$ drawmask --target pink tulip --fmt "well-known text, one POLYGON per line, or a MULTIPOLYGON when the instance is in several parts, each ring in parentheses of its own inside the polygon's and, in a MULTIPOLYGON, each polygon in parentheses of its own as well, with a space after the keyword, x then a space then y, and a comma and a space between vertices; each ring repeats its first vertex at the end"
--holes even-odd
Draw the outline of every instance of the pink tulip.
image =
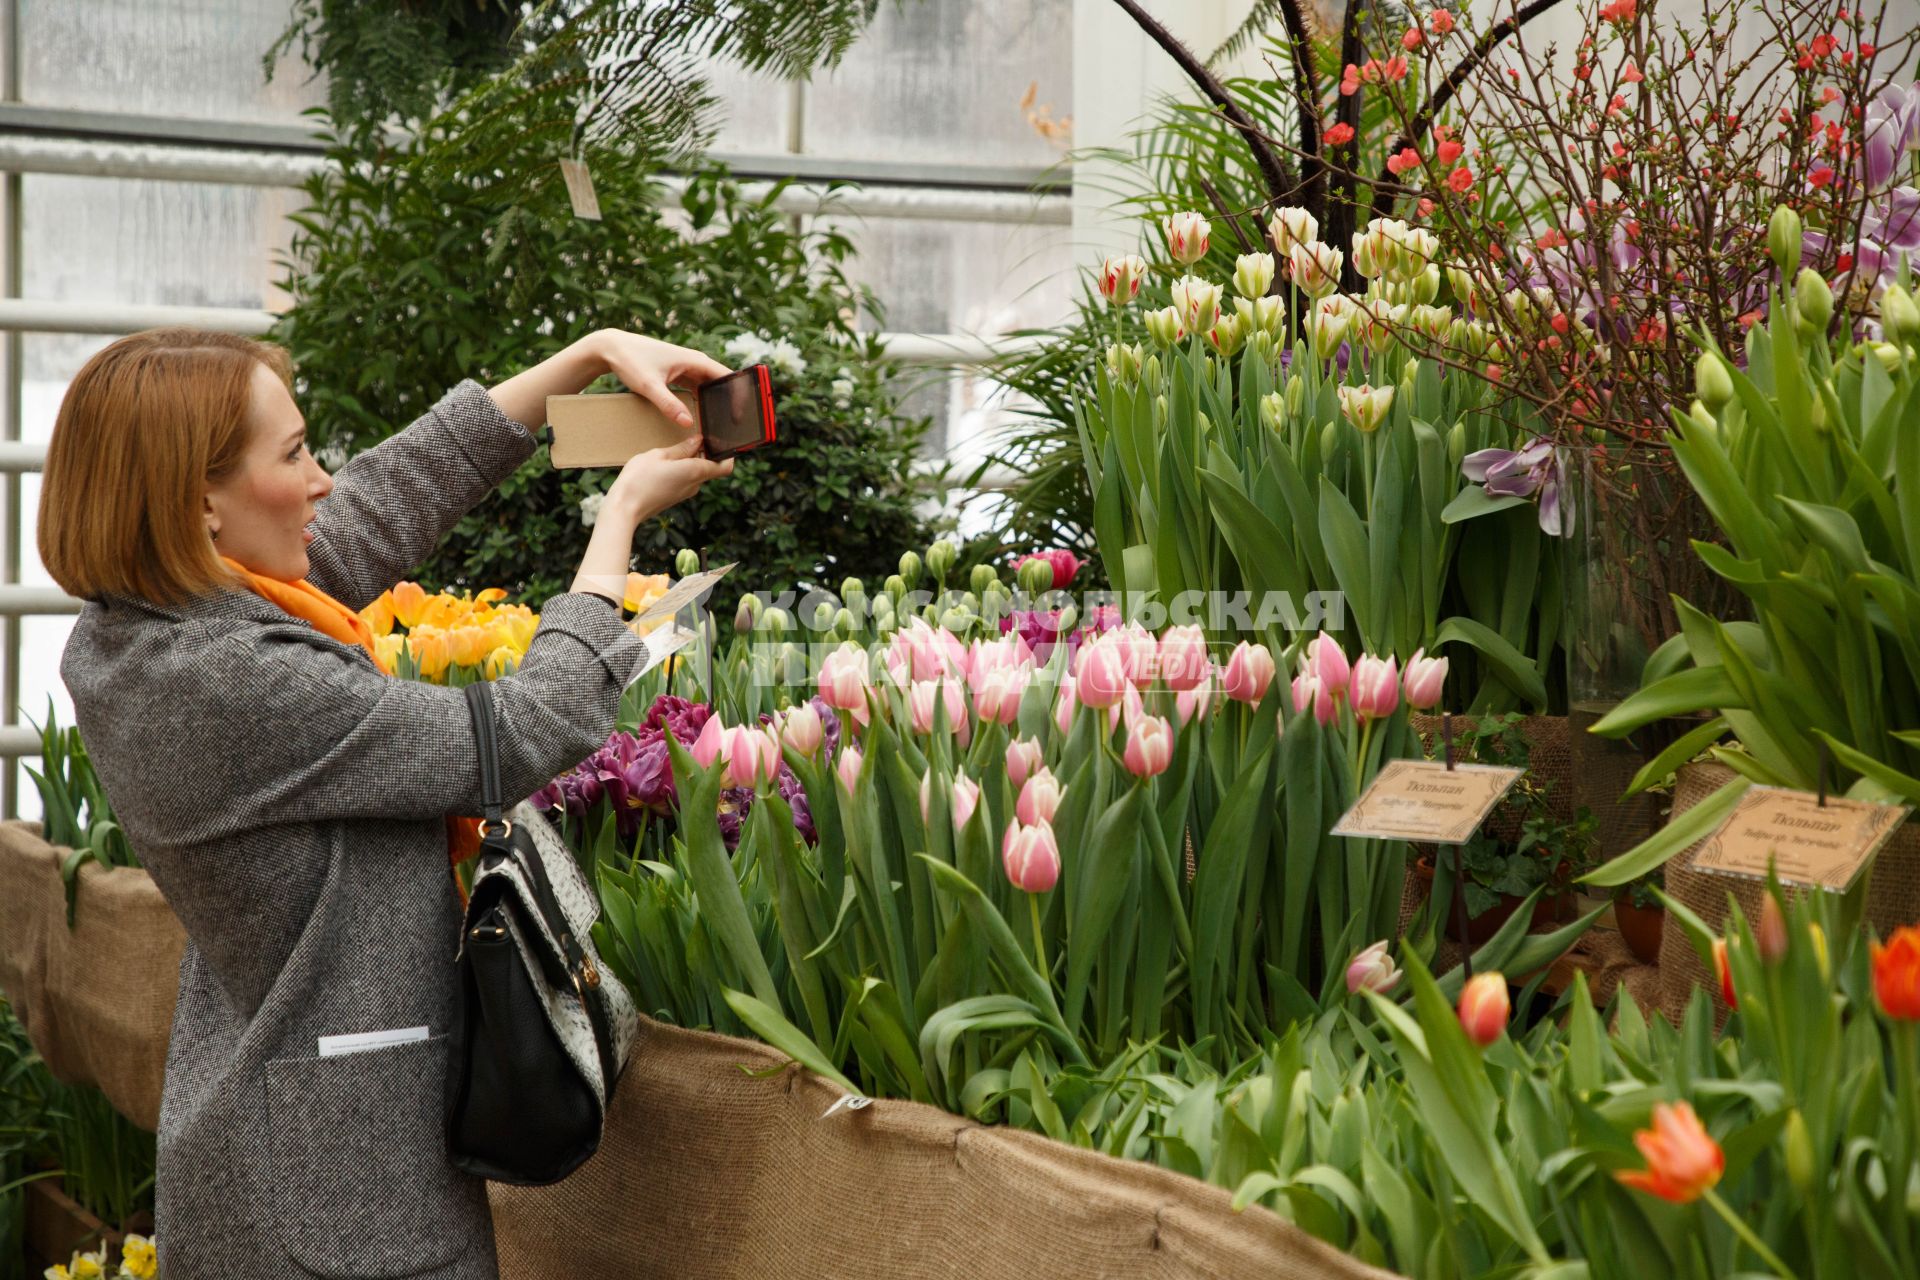
POLYGON ((1204 630, 1198 625, 1170 627, 1160 638, 1158 650, 1160 679, 1170 689, 1181 692, 1192 690, 1208 680, 1211 674, 1211 664, 1208 654, 1204 630))
POLYGON ((1276 671, 1276 666, 1271 653, 1264 645, 1252 645, 1243 641, 1236 646, 1231 655, 1222 676, 1222 689, 1229 698, 1251 705, 1259 703, 1264 697, 1276 671))
POLYGON ((1171 762, 1174 745, 1173 729, 1164 718, 1145 714, 1133 727, 1127 739, 1122 758, 1127 769, 1138 777, 1152 777, 1165 771, 1171 762))
POLYGON ((836 764, 836 773, 840 784, 850 798, 854 793, 863 762, 863 755, 857 746, 850 744, 843 748, 836 764))
POLYGON ((1176 712, 1180 725, 1184 726, 1196 717, 1204 719, 1210 707, 1213 695, 1213 685, 1210 677, 1190 690, 1179 691, 1176 695, 1176 712))
POLYGON ((1402 975, 1388 953, 1389 942, 1379 941, 1370 945, 1355 956, 1346 970, 1346 984, 1350 995, 1366 990, 1386 995, 1399 981, 1402 975))
POLYGON ((1016 803, 1015 813, 1019 821, 1030 826, 1041 823, 1051 824, 1063 795, 1064 788, 1049 770, 1043 767, 1030 776, 1020 791, 1016 803))
POLYGON ((1028 668, 1007 668, 988 672, 975 688, 974 707, 981 721, 1010 725, 1016 720, 1024 691, 1030 677, 1028 668))
POLYGON ((1335 639, 1322 631, 1308 645, 1306 670, 1318 679, 1329 695, 1336 700, 1345 696, 1348 689, 1351 670, 1346 656, 1335 639))
POLYGON ((974 641, 967 654, 966 669, 968 686, 977 696, 986 678, 997 672, 1017 672, 1030 673, 1034 666, 1033 654, 1023 638, 1016 631, 1000 639, 989 641, 974 641))
POLYGON ((830 653, 822 663, 818 678, 819 693, 823 701, 836 709, 853 712, 864 721, 867 705, 867 696, 870 686, 865 655, 856 647, 848 644, 830 653))
POLYGON ((1303 713, 1311 707, 1316 720, 1322 727, 1331 724, 1337 716, 1338 708, 1327 688, 1316 675, 1303 674, 1295 678, 1292 684, 1292 702, 1296 714, 1303 713))
POLYGON ((1458 1017, 1469 1038, 1482 1047, 1492 1044, 1506 1028, 1510 1012, 1510 1001, 1504 976, 1497 972, 1482 972, 1476 974, 1464 984, 1458 1003, 1458 1017))
MULTIPOLYGON (((963 774, 954 778, 949 795, 950 817, 955 831, 963 829, 977 807, 980 794, 979 784, 963 774)), ((919 791, 919 806, 923 824, 930 823, 931 787, 933 776, 930 772, 921 779, 919 791)))
POLYGON ((1026 825, 1016 821, 1009 825, 1003 838, 1003 867, 1011 884, 1027 893, 1045 893, 1057 883, 1060 870, 1060 855, 1054 834, 1049 824, 1026 825))
POLYGON ((954 635, 944 627, 936 629, 919 617, 913 617, 906 626, 896 631, 890 644, 886 662, 898 682, 927 681, 946 676, 964 674, 968 657, 966 649, 954 635))
POLYGON ((1441 699, 1443 684, 1448 671, 1448 660, 1444 658, 1426 658, 1423 649, 1419 649, 1408 662, 1403 677, 1404 696, 1409 707, 1418 710, 1427 710, 1437 706, 1441 699))
POLYGON ((970 727, 960 686, 955 681, 943 679, 915 682, 908 692, 913 732, 924 734, 930 733, 933 729, 936 697, 944 706, 949 730, 955 733, 963 744, 970 738, 970 727))
POLYGON ((810 701, 789 709, 780 719, 780 731, 783 743, 802 755, 811 756, 819 749, 824 737, 823 725, 818 710, 810 701))
POLYGON ((707 768, 723 755, 725 729, 718 715, 708 717, 691 750, 692 757, 701 768, 707 768))
POLYGON ((1157 643, 1152 633, 1136 622, 1131 622, 1111 634, 1112 642, 1117 645, 1127 680, 1136 689, 1145 688, 1152 683, 1156 675, 1157 643))
POLYGON ((1353 665, 1349 694, 1355 714, 1364 720, 1385 718, 1393 714, 1399 704, 1399 678, 1395 660, 1391 657, 1384 659, 1364 654, 1353 665))
POLYGON ((771 781, 777 776, 780 762, 778 742, 771 732, 760 728, 735 727, 724 734, 723 753, 728 764, 727 781, 729 786, 752 787, 762 780, 771 781))
POLYGON ((1017 789, 1021 788, 1029 777, 1044 767, 1044 752, 1038 741, 1030 739, 1016 739, 1009 744, 1006 755, 1006 769, 1011 784, 1017 789))
POLYGON ((1120 702, 1130 683, 1119 631, 1104 634, 1083 645, 1079 652, 1075 688, 1078 702, 1091 708, 1103 710, 1120 702))
POLYGON ((1042 553, 1023 555, 1016 560, 1014 566, 1015 573, 1029 561, 1040 560, 1047 562, 1052 570, 1051 590, 1064 590, 1072 581, 1083 563, 1071 551, 1060 549, 1042 553))
POLYGON ((1073 718, 1078 706, 1075 679, 1064 679, 1060 683, 1055 703, 1053 715, 1055 726, 1063 736, 1071 732, 1073 718))

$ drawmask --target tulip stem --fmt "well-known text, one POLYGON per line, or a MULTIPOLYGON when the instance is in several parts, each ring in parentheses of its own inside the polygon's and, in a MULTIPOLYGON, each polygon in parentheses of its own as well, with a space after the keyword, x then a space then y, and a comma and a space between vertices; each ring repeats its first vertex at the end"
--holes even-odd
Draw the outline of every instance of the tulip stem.
POLYGON ((1042 921, 1037 894, 1029 893, 1028 898, 1032 924, 1035 956, 1041 978, 1050 985, 1050 973, 1045 953, 1042 926, 1042 921))
POLYGON ((1752 1230, 1750 1226, 1740 1219, 1712 1187, 1703 1190, 1703 1198, 1728 1224, 1740 1240, 1744 1243, 1778 1276, 1786 1280, 1796 1280, 1795 1273, 1782 1262, 1752 1230))

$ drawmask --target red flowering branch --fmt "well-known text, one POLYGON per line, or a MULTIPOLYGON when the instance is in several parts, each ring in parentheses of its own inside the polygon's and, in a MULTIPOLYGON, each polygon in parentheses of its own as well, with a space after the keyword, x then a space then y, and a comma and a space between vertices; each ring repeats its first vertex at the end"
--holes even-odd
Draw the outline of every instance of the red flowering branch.
MULTIPOLYGON (((1414 145, 1430 128, 1438 115, 1499 44, 1536 17, 1557 5, 1561 0, 1533 0, 1528 4, 1493 25, 1479 39, 1472 50, 1456 64, 1416 113, 1411 124, 1389 150, 1389 154, 1398 154, 1402 149, 1414 145)), ((1390 192, 1380 184, 1386 182, 1388 176, 1384 171, 1379 182, 1375 185, 1368 215, 1369 219, 1384 216, 1386 209, 1381 199, 1390 192)))

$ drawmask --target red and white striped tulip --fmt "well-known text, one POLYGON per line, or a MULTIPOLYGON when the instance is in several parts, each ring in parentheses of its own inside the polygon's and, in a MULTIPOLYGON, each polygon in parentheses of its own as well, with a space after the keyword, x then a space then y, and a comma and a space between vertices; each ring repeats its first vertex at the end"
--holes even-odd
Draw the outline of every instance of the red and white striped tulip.
POLYGON ((1207 219, 1196 212, 1184 211, 1173 214, 1167 219, 1166 228, 1171 256, 1179 263, 1189 265, 1206 256, 1209 247, 1210 225, 1207 219))
POLYGON ((1109 304, 1123 306, 1132 302, 1137 295, 1142 281, 1147 271, 1147 263, 1139 255, 1109 255, 1104 259, 1099 275, 1099 289, 1102 296, 1109 304))
POLYGON ((1484 972, 1476 974, 1464 984, 1458 1003, 1458 1017, 1469 1038, 1482 1047, 1492 1044, 1505 1031, 1510 1015, 1510 1002, 1505 978, 1499 972, 1484 972))

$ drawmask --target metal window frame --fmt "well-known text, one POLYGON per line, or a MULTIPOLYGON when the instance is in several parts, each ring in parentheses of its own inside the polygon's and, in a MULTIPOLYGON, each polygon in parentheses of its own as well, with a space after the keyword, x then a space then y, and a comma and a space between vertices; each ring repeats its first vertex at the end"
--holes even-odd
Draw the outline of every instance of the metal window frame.
MULTIPOLYGON (((0 0, 0 217, 0 485, 9 519, 0 535, 0 646, 6 651, 0 702, 0 814, 18 815, 19 759, 40 755, 40 735, 20 721, 21 618, 75 614, 82 604, 58 589, 21 584, 21 475, 44 467, 46 446, 21 442, 22 335, 27 332, 121 334, 167 325, 187 325, 255 335, 266 331, 276 318, 265 310, 74 303, 21 297, 22 176, 33 173, 272 187, 298 185, 324 165, 322 139, 299 126, 159 117, 29 106, 19 101, 18 0, 0 0)), ((802 155, 779 155, 715 154, 756 195, 785 182, 774 207, 786 215, 1071 225, 1071 182, 1065 167, 968 166, 912 162, 832 160, 802 155)), ((882 333, 889 354, 911 365, 969 364, 1033 345, 1032 340, 945 333, 882 333)), ((686 177, 669 173, 662 178, 663 195, 672 200, 687 188, 686 177)))

